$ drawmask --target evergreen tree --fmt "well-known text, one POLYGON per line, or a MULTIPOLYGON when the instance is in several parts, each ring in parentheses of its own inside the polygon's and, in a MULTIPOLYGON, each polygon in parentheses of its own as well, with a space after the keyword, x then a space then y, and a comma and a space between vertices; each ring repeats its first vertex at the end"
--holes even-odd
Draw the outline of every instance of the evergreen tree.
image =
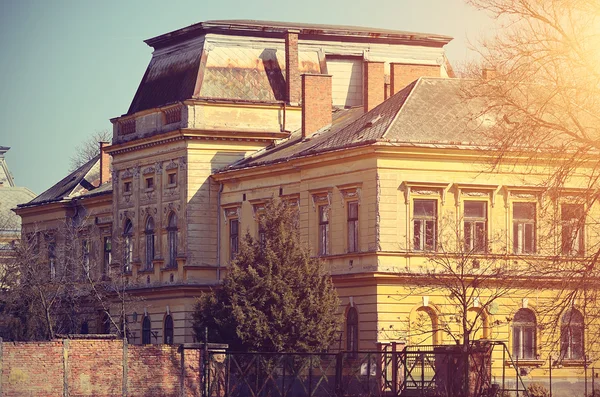
POLYGON ((204 327, 209 328, 209 341, 229 343, 231 350, 244 351, 281 352, 286 351, 307 352, 322 351, 333 345, 338 327, 338 313, 339 301, 330 277, 325 271, 323 263, 317 258, 311 257, 308 248, 300 242, 297 209, 280 201, 271 201, 266 204, 264 213, 259 220, 264 236, 260 242, 247 234, 240 245, 240 252, 232 262, 221 288, 202 295, 198 301, 194 314, 194 329, 198 340, 204 340, 204 327))

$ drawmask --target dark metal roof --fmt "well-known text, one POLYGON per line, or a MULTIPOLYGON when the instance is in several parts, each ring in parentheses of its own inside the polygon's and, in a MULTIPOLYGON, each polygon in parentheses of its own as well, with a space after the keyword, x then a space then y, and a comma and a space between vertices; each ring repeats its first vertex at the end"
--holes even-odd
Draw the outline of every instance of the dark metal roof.
POLYGON ((465 102, 462 92, 469 81, 444 78, 420 78, 412 83, 372 110, 364 114, 358 109, 342 112, 346 122, 334 121, 332 126, 316 133, 309 139, 301 140, 300 131, 294 132, 291 137, 275 146, 261 151, 250 157, 233 164, 221 171, 245 168, 288 161, 292 159, 342 149, 373 144, 379 142, 421 144, 444 144, 461 145, 482 144, 485 139, 480 130, 490 124, 486 119, 479 122, 474 118, 482 108, 482 104, 472 100, 465 102))
POLYGON ((86 163, 81 166, 44 192, 32 200, 24 204, 19 205, 18 207, 28 207, 46 203, 53 202, 76 197, 96 189, 95 183, 99 180, 99 169, 100 155, 97 155, 86 163))
POLYGON ((213 31, 222 32, 246 32, 255 35, 261 34, 266 35, 274 33, 280 34, 290 30, 297 30, 301 35, 322 36, 338 36, 367 39, 371 41, 391 40, 407 42, 422 42, 441 47, 451 41, 452 37, 444 35, 413 32, 389 29, 353 26, 317 24, 271 21, 245 20, 208 20, 146 40, 147 44, 155 48, 159 48, 179 40, 213 31))

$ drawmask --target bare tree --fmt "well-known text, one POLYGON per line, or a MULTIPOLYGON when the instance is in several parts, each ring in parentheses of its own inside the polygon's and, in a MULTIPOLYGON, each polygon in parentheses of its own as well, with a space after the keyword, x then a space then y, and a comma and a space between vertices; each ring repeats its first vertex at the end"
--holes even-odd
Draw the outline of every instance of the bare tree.
MULTIPOLYGON (((536 237, 538 253, 547 260, 525 259, 535 272, 535 280, 546 280, 553 297, 553 304, 541 308, 548 332, 559 334, 565 326, 565 316, 575 307, 584 312, 587 331, 585 346, 591 346, 598 339, 597 326, 590 326, 600 319, 598 288, 600 277, 598 266, 600 254, 598 223, 598 195, 600 171, 600 57, 600 2, 593 0, 467 0, 471 5, 488 12, 501 26, 495 37, 482 40, 477 49, 482 58, 480 68, 488 69, 485 74, 476 73, 474 68, 467 70, 467 75, 475 78, 465 85, 465 100, 478 102, 481 110, 473 115, 473 125, 479 124, 479 130, 487 142, 492 167, 497 170, 519 169, 524 178, 545 188, 544 200, 540 200, 538 219, 544 223, 536 237), (493 121, 493 127, 487 128, 481 120, 493 121)), ((560 352, 564 355, 564 342, 561 337, 560 352)), ((592 353, 583 352, 584 358, 592 353)))
POLYGON ((113 330, 125 337, 125 318, 126 307, 130 301, 124 276, 120 272, 109 277, 108 269, 102 269, 100 256, 103 233, 85 215, 77 219, 70 219, 49 230, 27 228, 15 248, 16 256, 7 264, 4 278, 5 288, 0 298, 0 309, 3 314, 3 321, 0 321, 0 331, 5 339, 28 340, 41 340, 52 339, 61 334, 88 333, 93 325, 102 333, 113 330))
POLYGON ((112 140, 112 133, 108 129, 95 132, 79 144, 76 148, 73 155, 70 160, 70 167, 69 172, 71 172, 78 168, 99 154, 99 142, 107 142, 112 140))

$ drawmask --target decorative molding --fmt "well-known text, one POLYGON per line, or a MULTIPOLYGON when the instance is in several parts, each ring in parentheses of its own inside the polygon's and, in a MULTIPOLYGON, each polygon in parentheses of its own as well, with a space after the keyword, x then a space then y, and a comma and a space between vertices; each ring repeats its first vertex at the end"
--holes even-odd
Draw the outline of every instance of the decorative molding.
POLYGON ((156 170, 154 166, 150 166, 143 169, 143 174, 145 175, 155 173, 155 169, 156 170))
POLYGON ((137 178, 140 174, 140 167, 138 166, 132 168, 133 172, 133 176, 137 178))
POLYGON ((337 186, 341 196, 341 202, 343 208, 346 201, 357 199, 360 206, 361 201, 361 187, 355 185, 353 186, 346 186, 348 187, 337 186))
POLYGON ((130 169, 127 169, 121 173, 123 174, 121 175, 122 179, 128 179, 133 177, 133 174, 130 169))
POLYGON ((327 189, 311 190, 309 191, 312 200, 313 210, 316 210, 317 205, 323 205, 325 202, 329 206, 331 206, 331 188, 325 188, 327 189))
POLYGON ((456 196, 455 203, 458 208, 461 204, 463 196, 470 197, 485 197, 489 198, 492 209, 495 205, 496 195, 499 190, 500 186, 498 185, 485 185, 481 184, 461 183, 454 183, 453 185, 455 189, 456 196))
POLYGON ((186 168, 186 161, 185 156, 181 156, 179 159, 179 167, 181 170, 185 170, 186 168))
POLYGON ((172 160, 170 160, 170 162, 166 165, 165 169, 168 171, 169 170, 180 168, 179 167, 178 163, 177 163, 172 160))
POLYGON ((136 120, 137 119, 133 118, 131 119, 123 120, 119 121, 119 125, 120 135, 126 135, 135 134, 136 132, 136 120))
POLYGON ((183 106, 179 104, 175 106, 165 109, 162 110, 163 115, 164 119, 164 124, 167 125, 179 122, 181 122, 182 118, 182 114, 183 106))
POLYGON ((445 204, 446 194, 451 184, 450 183, 428 182, 424 182, 404 181, 401 185, 404 189, 405 200, 405 204, 409 205, 411 198, 411 194, 413 193, 421 195, 436 195, 441 197, 442 205, 445 204))

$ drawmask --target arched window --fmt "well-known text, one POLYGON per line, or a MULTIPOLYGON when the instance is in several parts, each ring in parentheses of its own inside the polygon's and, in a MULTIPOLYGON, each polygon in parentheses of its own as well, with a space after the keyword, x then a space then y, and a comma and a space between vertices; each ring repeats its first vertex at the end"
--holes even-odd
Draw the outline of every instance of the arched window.
POLYGON ((522 308, 517 311, 513 319, 512 350, 513 358, 524 359, 536 359, 536 318, 534 313, 529 309, 522 308))
POLYGON ((178 232, 177 223, 177 217, 175 213, 171 212, 168 219, 167 235, 168 237, 168 267, 175 268, 177 267, 177 261, 176 263, 177 253, 178 232))
POLYGON ((154 260, 155 254, 155 228, 154 221, 152 217, 148 217, 146 224, 145 230, 146 238, 146 256, 145 269, 148 270, 152 269, 153 265, 152 261, 154 260))
POLYGON ((108 313, 104 312, 103 312, 100 317, 100 321, 98 329, 98 333, 103 334, 110 334, 111 322, 108 313))
POLYGON ((430 307, 421 307, 416 310, 415 315, 411 322, 411 343, 416 344, 435 345, 439 344, 438 335, 438 318, 434 310, 430 307))
POLYGON ((89 334, 89 325, 88 321, 83 321, 80 328, 80 334, 89 334))
POLYGON ((171 315, 167 315, 165 318, 164 323, 164 343, 169 345, 173 344, 173 332, 174 334, 173 325, 173 320, 171 315))
POLYGON ((133 231, 134 233, 133 225, 130 219, 126 219, 124 224, 123 235, 123 250, 124 248, 123 257, 123 271, 127 273, 131 272, 132 268, 133 248, 133 231))
POLYGON ((359 332, 358 325, 358 314, 355 308, 351 307, 347 312, 346 323, 346 333, 347 343, 346 350, 350 352, 358 352, 358 336, 359 332))
POLYGON ((486 312, 480 308, 473 307, 468 309, 467 314, 468 331, 470 332, 470 340, 473 341, 481 339, 489 339, 490 335, 489 323, 489 319, 486 312))
POLYGON ((583 347, 584 341, 584 327, 583 316, 579 310, 572 308, 564 313, 562 317, 561 332, 561 358, 569 360, 582 360, 584 357, 584 351, 583 347))
POLYGON ((142 327, 142 344, 150 344, 151 342, 151 321, 148 315, 145 315, 143 320, 142 327))

